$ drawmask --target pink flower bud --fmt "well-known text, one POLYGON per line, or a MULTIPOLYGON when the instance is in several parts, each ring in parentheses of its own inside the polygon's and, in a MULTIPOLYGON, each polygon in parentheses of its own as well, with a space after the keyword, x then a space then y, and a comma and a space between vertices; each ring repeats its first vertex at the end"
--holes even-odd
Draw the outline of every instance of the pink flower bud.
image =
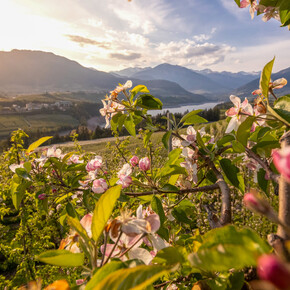
POLYGON ((285 179, 289 182, 290 182, 290 146, 288 146, 284 148, 279 150, 277 149, 272 151, 272 155, 274 164, 277 169, 285 179))
POLYGON ((287 264, 282 263, 275 255, 262 255, 258 260, 258 265, 257 270, 258 274, 261 279, 266 280, 270 282, 280 289, 289 289, 290 281, 290 272, 286 265, 287 264))
POLYGON ((99 178, 101 179, 97 179, 93 181, 92 191, 95 193, 99 193, 97 194, 104 193, 108 188, 108 186, 106 182, 103 178, 99 178))
POLYGON ((43 200, 47 197, 46 194, 43 193, 43 194, 38 195, 38 199, 43 200))
POLYGON ((139 162, 139 158, 137 156, 133 156, 130 160, 131 167, 132 166, 134 167, 137 166, 139 162))
POLYGON ((150 161, 148 157, 144 157, 146 158, 142 158, 139 162, 139 167, 142 171, 146 171, 150 169, 150 161))
POLYGON ((275 211, 265 199, 261 197, 258 193, 252 190, 252 192, 248 193, 244 196, 244 203, 246 207, 253 211, 257 213, 265 216, 270 220, 275 223, 279 223, 278 215, 275 211))

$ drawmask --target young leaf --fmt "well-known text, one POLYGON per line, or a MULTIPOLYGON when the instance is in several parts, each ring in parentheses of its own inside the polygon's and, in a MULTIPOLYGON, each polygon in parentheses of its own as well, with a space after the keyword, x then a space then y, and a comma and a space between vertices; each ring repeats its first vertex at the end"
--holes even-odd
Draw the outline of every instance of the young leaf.
POLYGON ((247 146, 247 142, 250 135, 250 130, 251 132, 252 125, 255 119, 255 117, 250 117, 249 115, 245 121, 241 123, 241 124, 238 128, 236 135, 237 140, 244 146, 246 147, 247 146))
POLYGON ((233 165, 229 159, 228 159, 225 158, 220 160, 220 164, 223 171, 230 183, 237 188, 241 189, 241 191, 243 191, 241 187, 240 186, 240 182, 238 178, 238 174, 239 170, 235 165, 233 165))
POLYGON ((266 64, 261 73, 260 82, 260 88, 262 92, 262 93, 267 99, 268 101, 269 83, 270 83, 272 70, 275 58, 275 56, 270 62, 266 64))
POLYGON ((137 105, 142 108, 153 110, 161 110, 163 105, 161 101, 153 96, 148 94, 144 94, 139 96, 137 101, 137 105))
POLYGON ((151 203, 152 210, 158 214, 159 216, 160 221, 160 225, 162 226, 166 219, 166 218, 161 201, 160 200, 157 196, 154 195, 152 198, 151 203))
POLYGON ((95 207, 93 216, 92 225, 92 235, 94 240, 97 241, 99 238, 107 222, 111 216, 113 210, 116 202, 120 195, 122 187, 121 185, 118 185, 107 190, 100 198, 95 207))
POLYGON ((91 290, 95 288, 93 287, 99 283, 110 274, 120 269, 121 269, 125 268, 125 264, 122 262, 117 261, 113 261, 105 265, 96 272, 91 279, 87 284, 85 288, 85 290, 91 290))
POLYGON ((94 290, 108 290, 117 289, 121 290, 122 289, 141 290, 146 289, 146 287, 150 285, 155 281, 162 276, 166 275, 169 269, 164 266, 159 266, 154 265, 150 266, 141 265, 136 267, 125 269, 121 269, 112 273, 95 286, 94 290))
POLYGON ((200 108, 199 110, 195 110, 188 113, 184 116, 182 118, 180 121, 180 123, 187 121, 187 119, 191 118, 191 117, 196 115, 202 111, 200 108))
POLYGON ((124 125, 130 135, 135 136, 136 136, 135 124, 133 118, 131 114, 128 116, 127 117, 124 122, 124 125))
POLYGON ((40 255, 36 256, 36 259, 44 263, 50 264, 55 266, 68 267, 73 267, 82 266, 84 263, 84 254, 82 253, 73 253, 67 250, 51 250, 40 254, 40 255))
POLYGON ((26 151, 26 154, 28 154, 32 151, 33 151, 37 148, 42 144, 48 140, 52 138, 52 136, 47 136, 49 137, 43 137, 31 144, 26 151))
POLYGON ((202 117, 198 115, 194 115, 188 118, 184 121, 184 125, 191 125, 203 123, 207 123, 208 121, 202 117))
POLYGON ((162 138, 162 141, 165 148, 168 149, 169 145, 170 138, 172 133, 172 131, 169 131, 165 133, 162 138))

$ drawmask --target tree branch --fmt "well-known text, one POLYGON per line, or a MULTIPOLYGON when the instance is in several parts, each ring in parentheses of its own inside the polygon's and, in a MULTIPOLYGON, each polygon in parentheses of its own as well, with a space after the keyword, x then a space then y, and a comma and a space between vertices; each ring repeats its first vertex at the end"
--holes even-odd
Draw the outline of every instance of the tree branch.
POLYGON ((198 192, 203 191, 207 191, 214 190, 219 188, 219 185, 217 184, 213 184, 211 185, 200 187, 195 187, 193 188, 180 190, 176 192, 177 191, 161 191, 153 190, 155 191, 137 192, 126 192, 125 194, 129 196, 136 196, 134 197, 143 196, 157 194, 173 194, 182 195, 182 194, 198 192))

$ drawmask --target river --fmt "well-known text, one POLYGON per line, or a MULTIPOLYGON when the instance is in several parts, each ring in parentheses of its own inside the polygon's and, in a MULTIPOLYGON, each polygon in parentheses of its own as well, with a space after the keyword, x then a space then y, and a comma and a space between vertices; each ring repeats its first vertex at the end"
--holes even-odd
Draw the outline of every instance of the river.
POLYGON ((167 111, 168 111, 171 113, 183 113, 187 111, 187 110, 190 111, 200 109, 209 109, 214 107, 218 104, 220 104, 220 102, 211 102, 207 103, 192 105, 186 105, 178 107, 164 108, 161 110, 150 110, 147 112, 153 116, 156 116, 157 114, 164 113, 167 111))

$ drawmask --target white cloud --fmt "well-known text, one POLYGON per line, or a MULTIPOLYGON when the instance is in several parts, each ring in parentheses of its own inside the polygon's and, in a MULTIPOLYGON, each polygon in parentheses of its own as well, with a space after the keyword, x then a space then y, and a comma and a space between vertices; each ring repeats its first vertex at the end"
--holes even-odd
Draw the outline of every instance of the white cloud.
POLYGON ((177 42, 161 43, 157 48, 157 50, 161 56, 162 61, 181 65, 185 65, 193 67, 195 66, 199 67, 203 67, 219 63, 223 61, 228 53, 234 50, 234 48, 228 45, 223 44, 219 45, 211 43, 206 42, 201 44, 189 39, 185 39, 177 42))

